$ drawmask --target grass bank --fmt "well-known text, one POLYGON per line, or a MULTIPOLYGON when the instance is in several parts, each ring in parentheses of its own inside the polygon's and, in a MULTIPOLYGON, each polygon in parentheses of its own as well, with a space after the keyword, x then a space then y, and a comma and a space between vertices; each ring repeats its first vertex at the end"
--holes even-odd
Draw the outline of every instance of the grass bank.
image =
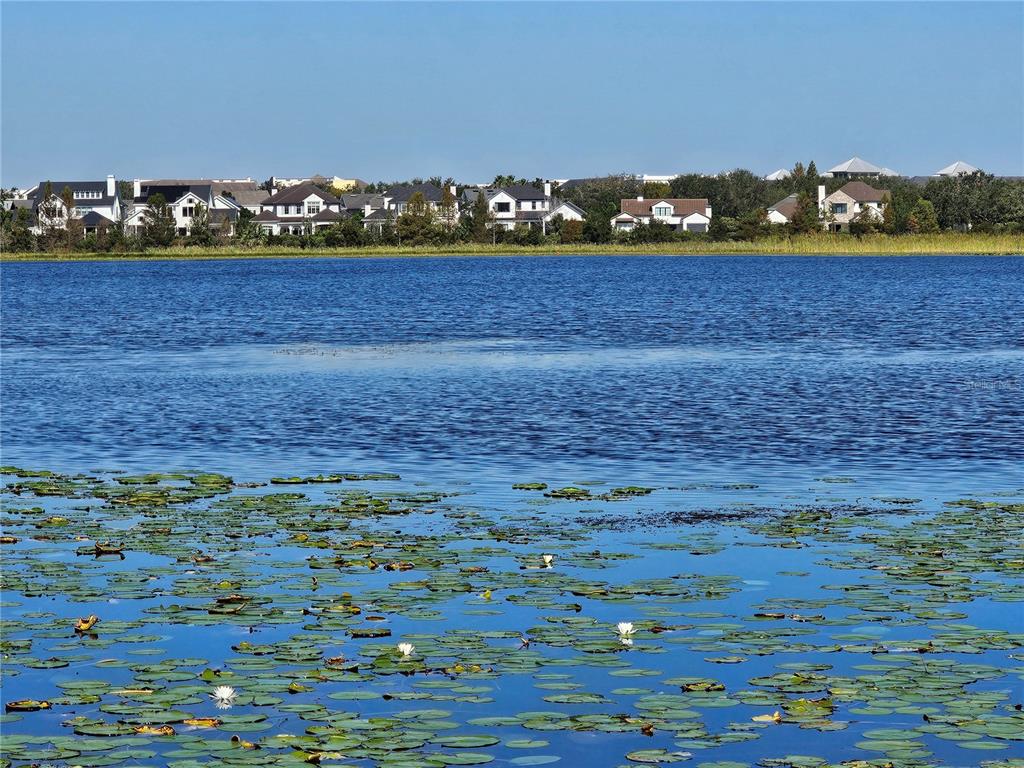
POLYGON ((12 253, 0 255, 1 261, 128 260, 161 259, 225 259, 330 257, 339 258, 451 256, 570 255, 729 255, 733 254, 772 255, 993 255, 1024 254, 1024 235, 967 233, 892 236, 877 234, 860 238, 824 233, 753 241, 717 242, 698 240, 636 245, 612 244, 586 244, 525 246, 463 243, 443 246, 372 246, 352 248, 307 248, 269 246, 247 249, 230 246, 206 248, 175 247, 138 253, 12 253))

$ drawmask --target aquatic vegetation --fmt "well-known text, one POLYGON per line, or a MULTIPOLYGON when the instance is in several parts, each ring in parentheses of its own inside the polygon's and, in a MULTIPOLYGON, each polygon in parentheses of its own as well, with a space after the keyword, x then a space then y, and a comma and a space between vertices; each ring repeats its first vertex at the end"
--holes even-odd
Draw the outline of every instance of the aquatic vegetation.
POLYGON ((972 764, 972 754, 997 755, 985 768, 1015 767, 1024 746, 1024 717, 1018 697, 1024 633, 1007 612, 1024 601, 1024 506, 1015 495, 956 499, 938 506, 904 498, 700 510, 686 505, 681 488, 565 486, 502 508, 483 502, 461 485, 458 493, 421 487, 369 487, 382 476, 294 475, 298 482, 250 483, 211 473, 65 474, 7 468, 0 523, 12 541, 4 547, 2 640, 5 708, 2 759, 14 765, 56 760, 83 765, 377 765, 574 764, 584 743, 596 765, 659 764, 880 767, 972 764))

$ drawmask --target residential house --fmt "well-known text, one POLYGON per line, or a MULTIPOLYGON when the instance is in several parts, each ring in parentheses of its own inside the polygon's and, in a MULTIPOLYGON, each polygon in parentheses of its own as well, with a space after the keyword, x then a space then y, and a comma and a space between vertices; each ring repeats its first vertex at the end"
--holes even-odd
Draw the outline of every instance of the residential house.
POLYGON ((842 179, 854 179, 877 178, 883 176, 899 176, 897 172, 887 168, 877 166, 858 157, 854 157, 831 168, 823 176, 842 179))
POLYGON ((464 190, 463 195, 464 208, 471 208, 481 194, 485 197, 494 227, 507 230, 522 226, 539 228, 546 234, 549 225, 556 219, 582 221, 586 218, 584 211, 574 204, 551 196, 551 182, 546 182, 542 188, 524 184, 501 187, 489 187, 464 190))
POLYGON ((264 200, 261 205, 262 211, 252 220, 266 233, 275 235, 284 234, 299 234, 331 226, 342 218, 341 201, 337 197, 311 182, 307 182, 276 191, 264 200))
POLYGON ((108 226, 121 219, 122 204, 118 185, 113 175, 108 175, 105 181, 56 181, 42 182, 26 194, 26 199, 31 201, 31 206, 37 222, 34 230, 37 234, 47 227, 65 228, 69 219, 84 219, 89 216, 89 226, 94 233, 98 228, 108 226), (63 196, 65 189, 71 189, 73 204, 71 211, 67 211, 63 196), (44 200, 47 188, 50 192, 49 198, 44 200))
POLYGON ((315 175, 308 178, 287 178, 272 176, 266 185, 278 190, 303 184, 312 183, 322 187, 341 192, 347 191, 357 187, 361 188, 366 186, 365 182, 356 178, 345 178, 334 176, 315 175))
MULTIPOLYGON (((372 208, 366 212, 366 205, 375 205, 376 201, 369 203, 364 202, 364 216, 362 220, 364 228, 380 230, 388 223, 393 223, 407 208, 410 200, 418 193, 422 196, 427 206, 439 219, 444 216, 443 206, 445 194, 443 188, 431 183, 422 183, 395 187, 388 190, 381 195, 384 204, 379 208, 372 208)), ((452 185, 448 188, 451 195, 451 208, 448 214, 448 225, 453 226, 458 222, 459 209, 456 186, 452 185)))
POLYGON ((935 172, 932 176, 941 177, 952 177, 964 175, 969 175, 978 172, 978 168, 968 163, 961 161, 957 161, 935 172))
POLYGON ((770 181, 778 181, 788 179, 792 175, 790 171, 784 168, 780 168, 775 171, 765 176, 763 180, 770 181))
POLYGON ((825 225, 831 232, 848 231, 850 223, 863 214, 881 221, 889 196, 889 191, 874 188, 862 181, 851 181, 830 195, 825 194, 826 189, 824 185, 818 186, 818 206, 825 225))
POLYGON ((799 194, 793 193, 774 204, 767 209, 767 221, 772 224, 787 224, 792 221, 798 206, 799 194))
POLYGON ((126 229, 130 232, 141 233, 145 223, 145 215, 149 207, 149 202, 155 195, 161 195, 168 206, 174 219, 175 231, 178 236, 186 236, 190 234, 194 216, 201 207, 206 209, 211 227, 233 234, 241 206, 230 198, 215 191, 218 182, 207 180, 137 180, 133 180, 133 196, 130 209, 125 218, 126 229))
POLYGON ((693 199, 661 198, 645 199, 642 195, 634 199, 622 199, 620 205, 621 212, 610 220, 612 228, 617 231, 632 231, 638 224, 648 224, 658 221, 678 231, 699 232, 707 232, 712 218, 712 209, 707 199, 693 199))

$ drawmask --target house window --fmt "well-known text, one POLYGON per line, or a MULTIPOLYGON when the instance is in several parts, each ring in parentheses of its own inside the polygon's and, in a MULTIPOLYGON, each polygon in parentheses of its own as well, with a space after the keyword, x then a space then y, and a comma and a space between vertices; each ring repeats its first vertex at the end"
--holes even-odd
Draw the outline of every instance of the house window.
POLYGON ((846 214, 848 209, 846 203, 832 203, 831 207, 833 214, 846 214))
POLYGON ((661 217, 667 217, 671 216, 672 210, 670 206, 656 206, 654 209, 654 215, 661 217))
POLYGON ((191 205, 187 206, 183 206, 181 210, 183 217, 190 218, 194 216, 195 212, 195 207, 191 205))
POLYGON ((311 216, 315 215, 319 213, 321 209, 321 204, 318 202, 308 202, 306 207, 306 211, 307 215, 311 216))
POLYGON ((506 202, 500 202, 495 204, 495 208, 496 212, 503 213, 507 213, 511 211, 510 203, 506 202))

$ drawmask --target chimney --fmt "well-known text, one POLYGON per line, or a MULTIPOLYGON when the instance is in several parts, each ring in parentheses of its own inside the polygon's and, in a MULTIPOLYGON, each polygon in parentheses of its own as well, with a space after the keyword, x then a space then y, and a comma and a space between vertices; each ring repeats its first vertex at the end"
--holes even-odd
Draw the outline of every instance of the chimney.
POLYGON ((643 195, 638 195, 636 198, 637 201, 643 201, 644 199, 643 195))
POLYGON ((133 179, 133 198, 137 198, 141 197, 141 183, 139 179, 133 179))
POLYGON ((823 209, 824 205, 824 201, 826 196, 826 189, 825 185, 818 185, 818 192, 817 196, 818 200, 818 205, 819 209, 823 209))
POLYGON ((116 183, 114 175, 107 175, 106 180, 106 195, 109 197, 114 197, 116 189, 116 183))
POLYGON ((712 218, 712 206, 708 205, 705 210, 706 210, 706 214, 705 214, 709 219, 712 218))
POLYGON ((364 218, 370 215, 372 211, 372 206, 368 202, 364 204, 363 208, 364 218))
POLYGON ((456 185, 452 184, 449 188, 450 192, 453 197, 457 197, 457 189, 456 185))
POLYGON ((550 198, 552 190, 551 183, 546 181, 543 188, 545 198, 550 198))

